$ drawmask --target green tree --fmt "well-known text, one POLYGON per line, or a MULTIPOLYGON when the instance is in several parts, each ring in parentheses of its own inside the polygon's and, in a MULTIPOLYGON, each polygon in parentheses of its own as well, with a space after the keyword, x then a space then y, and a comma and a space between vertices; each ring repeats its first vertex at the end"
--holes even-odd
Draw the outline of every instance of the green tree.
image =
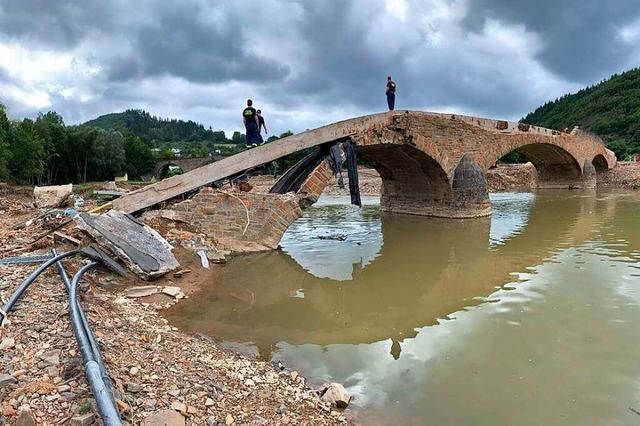
POLYGON ((14 177, 20 180, 35 184, 38 182, 40 176, 44 173, 46 156, 43 140, 36 131, 34 121, 25 118, 22 122, 14 122, 12 128, 13 136, 9 147, 12 155, 12 161, 10 165, 10 169, 14 177))
POLYGON ((232 136, 232 143, 237 144, 244 144, 246 143, 246 139, 245 135, 239 132, 240 131, 235 131, 232 136))
POLYGON ((9 170, 8 166, 11 159, 11 154, 9 147, 10 122, 7 117, 4 105, 0 103, 0 179, 6 179, 9 175, 9 170))
POLYGON ((154 169, 155 162, 151 148, 151 143, 144 139, 130 134, 125 140, 124 144, 126 165, 126 170, 130 178, 139 178, 146 173, 154 169))
POLYGON ((91 160, 91 164, 94 169, 92 175, 99 179, 106 179, 110 180, 114 178, 115 174, 125 169, 126 159, 124 138, 120 132, 111 130, 109 131, 100 130, 94 144, 93 154, 91 160))
POLYGON ((60 167, 64 161, 67 142, 67 132, 62 117, 55 112, 50 111, 45 114, 39 114, 34 124, 35 130, 43 142, 45 161, 45 171, 39 183, 52 184, 54 181, 60 167))
POLYGON ((69 150, 72 154, 78 183, 87 183, 87 173, 90 160, 95 153, 95 142, 101 130, 95 127, 76 126, 69 129, 68 138, 68 146, 69 150))

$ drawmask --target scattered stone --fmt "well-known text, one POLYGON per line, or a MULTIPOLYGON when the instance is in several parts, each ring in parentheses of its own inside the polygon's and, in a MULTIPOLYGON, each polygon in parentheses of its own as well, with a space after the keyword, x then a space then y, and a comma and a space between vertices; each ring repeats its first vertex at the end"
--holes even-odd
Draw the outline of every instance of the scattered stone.
POLYGON ((17 383, 17 380, 12 376, 7 374, 1 373, 0 376, 0 389, 1 389, 13 383, 17 383))
POLYGON ((175 401, 171 403, 171 409, 179 411, 182 413, 186 413, 187 411, 187 407, 184 403, 177 401, 175 401))
POLYGON ((58 350, 54 350, 56 351, 47 352, 40 355, 39 357, 43 362, 46 366, 50 366, 59 367, 60 363, 60 357, 59 359, 60 351, 58 350))
POLYGON ((125 296, 131 298, 136 298, 149 296, 157 293, 158 291, 157 286, 142 286, 138 287, 133 287, 125 290, 125 296))
POLYGON ((134 376, 138 374, 140 370, 139 369, 138 367, 134 366, 135 367, 131 367, 130 371, 129 369, 129 374, 132 376, 134 376))
POLYGON ((145 400, 142 404, 142 409, 147 410, 145 411, 149 411, 154 410, 157 404, 157 400, 155 399, 148 399, 150 400, 145 400))
POLYGON ((180 414, 172 410, 162 410, 144 419, 144 426, 185 426, 185 418, 180 414))
POLYGON ((15 346, 15 340, 12 338, 7 337, 0 342, 0 351, 2 351, 14 348, 15 346))
POLYGON ((225 425, 228 426, 232 425, 235 423, 235 419, 234 418, 231 414, 227 414, 226 418, 225 419, 225 425))
POLYGON ((211 407, 211 406, 215 405, 215 402, 210 398, 206 398, 205 402, 205 406, 207 407, 211 407))
POLYGON ((126 386, 127 391, 132 393, 136 393, 140 392, 143 388, 143 386, 139 384, 129 383, 126 386))
POLYGON ((328 383, 323 386, 321 392, 321 400, 325 402, 335 406, 338 408, 346 408, 350 401, 351 397, 342 385, 337 383, 328 383))
POLYGON ((206 256, 208 260, 215 264, 223 264, 227 262, 227 260, 224 254, 216 251, 216 253, 210 250, 206 252, 206 256))
POLYGON ((219 424, 217 420, 215 418, 211 417, 212 418, 209 418, 207 422, 207 426, 218 426, 219 424))
POLYGON ((298 379, 299 373, 296 371, 292 371, 291 373, 291 377, 293 381, 296 381, 297 377, 298 379))
POLYGON ((17 421, 16 422, 16 426, 35 426, 37 425, 35 417, 30 408, 25 407, 20 409, 17 421))
POLYGON ((94 423, 94 414, 92 413, 88 413, 83 415, 73 417, 70 421, 70 425, 73 426, 86 426, 90 425, 94 423))
POLYGON ((188 273, 192 272, 191 269, 181 269, 181 270, 174 272, 174 276, 179 278, 180 277, 188 273))
POLYGON ((182 292, 180 287, 174 286, 166 286, 162 289, 162 293, 175 298, 182 294, 184 296, 182 292))
POLYGON ((178 397, 180 395, 181 391, 177 389, 174 389, 167 391, 168 394, 174 397, 178 397))

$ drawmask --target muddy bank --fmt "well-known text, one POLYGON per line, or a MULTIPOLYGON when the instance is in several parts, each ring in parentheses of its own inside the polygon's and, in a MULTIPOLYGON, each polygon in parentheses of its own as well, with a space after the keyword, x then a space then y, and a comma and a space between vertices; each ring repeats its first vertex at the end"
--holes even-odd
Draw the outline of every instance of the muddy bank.
MULTIPOLYGON (((174 304, 210 279, 210 270, 203 269, 197 256, 191 251, 177 249, 176 253, 182 268, 192 270, 181 274, 170 274, 159 280, 144 282, 132 276, 122 279, 103 269, 88 273, 83 281, 81 299, 91 326, 101 347, 125 424, 144 424, 150 417, 163 424, 222 425, 276 424, 323 425, 349 423, 342 414, 319 401, 317 395, 297 373, 226 350, 208 337, 188 335, 171 326, 160 314, 163 308, 174 304), (154 296, 136 299, 127 296, 131 286, 155 286, 154 296)), ((0 418, 9 425, 24 424, 25 419, 41 424, 76 424, 85 414, 101 425, 84 372, 83 363, 71 328, 67 295, 56 270, 50 269, 34 283, 9 315, 0 331, 0 418)), ((34 208, 30 188, 19 189, 2 186, 0 190, 0 258, 19 255, 46 254, 53 245, 60 252, 72 249, 70 244, 45 237, 35 244, 28 243, 57 224, 65 217, 54 217, 47 221, 38 220, 25 227, 23 223, 43 213, 34 208)), ((37 265, 20 265, 0 266, 0 297, 6 300, 37 265)), ((74 273, 84 264, 79 258, 64 262, 68 272, 74 273)), ((82 234, 66 226, 63 232, 86 243, 82 234)))

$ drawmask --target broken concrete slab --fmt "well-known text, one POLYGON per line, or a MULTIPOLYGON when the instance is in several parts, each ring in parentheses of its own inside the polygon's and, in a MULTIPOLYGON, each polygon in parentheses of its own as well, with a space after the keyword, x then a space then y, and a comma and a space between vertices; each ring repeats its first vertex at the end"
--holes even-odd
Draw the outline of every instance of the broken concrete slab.
POLYGON ((115 210, 111 210, 105 214, 99 215, 80 213, 74 219, 78 227, 88 233, 101 245, 105 246, 126 264, 128 268, 145 280, 156 278, 178 268, 179 264, 171 251, 173 247, 156 231, 131 216, 115 210))
POLYGON ((36 207, 41 208, 53 208, 61 206, 64 201, 73 193, 72 184, 67 185, 51 186, 42 186, 40 187, 36 186, 33 193, 36 207))
POLYGON ((131 298, 136 298, 149 296, 158 293, 158 288, 155 286, 143 286, 139 287, 133 287, 125 290, 125 296, 131 298))
POLYGON ((172 297, 176 298, 181 294, 182 294, 181 288, 176 286, 164 286, 161 292, 163 292, 162 293, 172 297))

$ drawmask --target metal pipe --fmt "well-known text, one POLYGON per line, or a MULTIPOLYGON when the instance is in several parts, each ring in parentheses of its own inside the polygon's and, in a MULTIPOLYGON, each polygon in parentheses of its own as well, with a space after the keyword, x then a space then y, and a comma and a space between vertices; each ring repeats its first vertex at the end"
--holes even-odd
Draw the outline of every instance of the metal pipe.
POLYGON ((93 262, 84 266, 74 275, 69 288, 69 305, 70 315, 76 336, 85 364, 85 370, 86 376, 95 398, 98 410, 103 420, 105 426, 123 426, 118 411, 113 400, 113 395, 103 379, 100 366, 94 358, 93 351, 87 333, 83 330, 81 316, 81 308, 77 298, 77 291, 78 283, 82 276, 90 269, 98 265, 98 262, 93 262))
MULTIPOLYGON (((113 404, 115 405, 115 399, 112 391, 113 383, 107 372, 102 355, 93 333, 89 325, 86 315, 79 302, 79 298, 76 298, 75 302, 78 306, 81 324, 80 323, 81 329, 85 333, 92 351, 93 358, 97 363, 100 369, 100 373, 103 381, 108 391, 109 396, 113 404)), ((58 270, 67 290, 70 294, 71 282, 68 275, 61 262, 57 262, 58 270)), ((55 257, 56 253, 54 248, 52 251, 55 257)), ((70 299, 69 304, 73 303, 70 299)), ((74 331, 77 329, 74 326, 74 331)))
POLYGON ((25 291, 41 273, 53 264, 65 258, 73 256, 77 254, 79 250, 73 250, 56 256, 46 261, 31 274, 24 281, 4 305, 2 308, 2 318, 0 318, 0 327, 4 322, 6 316, 17 302, 25 291))

